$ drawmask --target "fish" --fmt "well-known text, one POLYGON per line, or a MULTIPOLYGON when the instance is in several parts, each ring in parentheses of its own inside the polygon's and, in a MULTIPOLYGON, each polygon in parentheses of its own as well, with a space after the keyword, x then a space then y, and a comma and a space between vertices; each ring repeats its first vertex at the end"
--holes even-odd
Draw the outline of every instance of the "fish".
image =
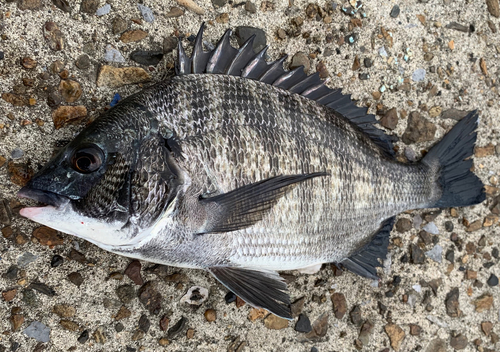
POLYGON ((292 319, 289 290, 279 271, 292 270, 313 273, 325 263, 333 263, 363 277, 378 279, 378 269, 387 255, 390 233, 397 214, 412 209, 458 207, 480 204, 485 198, 484 183, 471 171, 473 149, 476 141, 479 113, 473 110, 457 123, 420 161, 404 163, 396 160, 392 139, 377 126, 378 120, 337 88, 329 88, 318 74, 307 75, 301 67, 290 71, 283 68, 285 56, 273 62, 266 62, 266 48, 254 53, 252 37, 237 49, 230 44, 231 30, 226 31, 213 50, 204 51, 202 26, 195 40, 191 56, 187 55, 179 40, 175 77, 155 84, 122 100, 93 121, 62 149, 18 192, 18 196, 41 202, 43 206, 25 207, 19 212, 22 216, 70 235, 84 239, 107 251, 128 257, 170 266, 207 270, 223 285, 252 306, 264 308, 279 317, 292 319))

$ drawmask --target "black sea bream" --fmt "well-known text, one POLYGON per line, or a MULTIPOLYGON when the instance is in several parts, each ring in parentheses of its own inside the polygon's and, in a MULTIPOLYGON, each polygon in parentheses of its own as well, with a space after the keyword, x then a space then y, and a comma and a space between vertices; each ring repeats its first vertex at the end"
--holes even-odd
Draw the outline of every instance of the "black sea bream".
POLYGON ((23 208, 23 216, 63 232, 83 238, 106 250, 126 256, 172 266, 206 269, 224 285, 253 306, 262 307, 281 317, 291 318, 287 287, 276 271, 298 269, 311 272, 318 269, 322 263, 336 263, 364 277, 377 278, 376 268, 385 257, 395 214, 411 209, 473 205, 484 201, 483 183, 470 171, 479 115, 473 111, 460 121, 420 162, 409 164, 396 162, 390 138, 374 125, 378 121, 363 108, 359 108, 339 90, 326 87, 316 74, 307 77, 301 68, 289 72, 282 68, 283 59, 270 64, 264 60, 265 49, 256 55, 252 50, 252 38, 238 50, 229 45, 230 30, 223 36, 214 50, 206 53, 202 48, 202 34, 200 30, 190 59, 180 44, 175 78, 157 84, 127 98, 95 120, 61 151, 20 191, 18 195, 46 203, 45 207, 23 208))

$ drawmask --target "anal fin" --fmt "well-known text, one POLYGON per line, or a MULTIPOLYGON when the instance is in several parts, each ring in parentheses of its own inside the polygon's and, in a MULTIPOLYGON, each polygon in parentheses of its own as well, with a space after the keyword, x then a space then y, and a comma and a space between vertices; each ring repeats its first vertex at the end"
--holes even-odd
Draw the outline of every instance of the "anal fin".
POLYGON ((214 275, 222 284, 250 305, 259 308, 263 308, 280 317, 291 320, 292 318, 290 304, 290 299, 286 284, 276 271, 261 271, 243 268, 229 267, 208 267, 208 271, 214 275))
POLYGON ((361 276, 373 279, 378 279, 376 267, 381 267, 379 260, 384 260, 387 256, 390 233, 395 221, 395 217, 391 217, 382 223, 378 231, 374 233, 369 243, 349 257, 339 262, 342 266, 355 273, 361 276))

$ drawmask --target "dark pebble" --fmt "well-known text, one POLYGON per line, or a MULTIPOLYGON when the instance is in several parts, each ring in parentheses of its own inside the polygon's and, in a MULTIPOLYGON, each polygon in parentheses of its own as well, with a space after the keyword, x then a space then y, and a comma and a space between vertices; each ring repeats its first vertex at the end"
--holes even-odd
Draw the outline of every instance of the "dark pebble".
POLYGON ((412 226, 412 221, 406 218, 402 218, 397 221, 395 226, 397 231, 401 233, 407 232, 407 231, 411 230, 412 226))
POLYGON ((319 350, 315 347, 313 346, 310 351, 311 352, 319 352, 319 350))
POLYGON ((68 257, 72 260, 74 260, 82 264, 86 264, 87 262, 85 255, 74 249, 73 248, 70 252, 68 257))
POLYGON ((75 63, 75 65, 79 68, 83 70, 85 70, 89 68, 91 63, 90 64, 90 59, 88 55, 84 54, 81 54, 77 59, 75 63))
POLYGON ((467 26, 460 24, 456 22, 452 22, 447 25, 446 24, 446 28, 455 30, 467 33, 469 30, 469 28, 467 26))
POLYGON ((55 268, 58 267, 63 264, 63 257, 59 255, 54 255, 51 260, 51 267, 55 268))
POLYGON ((2 51, 0 51, 0 60, 3 60, 4 58, 4 52, 2 51))
POLYGON ((193 34, 192 34, 187 38, 189 42, 194 43, 194 42, 196 38, 197 37, 193 34))
POLYGON ((112 22, 112 31, 114 35, 118 35, 123 33, 124 32, 128 29, 128 21, 119 16, 118 16, 114 18, 112 22))
POLYGON ((360 73, 359 75, 359 79, 362 80, 368 80, 370 77, 371 76, 367 73, 360 73))
POLYGON ((167 54, 173 51, 177 46, 178 41, 177 38, 171 36, 169 37, 164 38, 163 45, 163 53, 166 54, 167 54))
POLYGON ((183 331, 187 324, 187 320, 185 317, 181 317, 181 319, 174 325, 169 329, 168 330, 167 335, 169 339, 171 339, 176 336, 183 331))
POLYGON ((127 304, 131 302, 134 298, 136 293, 134 288, 130 285, 123 285, 116 288, 115 292, 122 303, 127 304))
POLYGON ((13 352, 17 351, 17 350, 20 346, 21 345, 17 342, 13 341, 11 343, 11 351, 13 352))
POLYGON ((304 314, 300 314, 297 322, 294 329, 295 329, 295 331, 303 333, 307 333, 311 331, 312 329, 312 327, 309 318, 304 314))
POLYGON ((369 68, 373 66, 373 60, 369 58, 365 58, 363 61, 364 66, 367 68, 369 68))
POLYGON ((138 63, 143 65, 147 65, 156 66, 161 61, 163 57, 163 53, 160 51, 144 51, 139 50, 132 52, 130 55, 130 59, 138 63))
POLYGON ((135 284, 140 286, 144 284, 144 282, 141 275, 141 265, 140 261, 136 260, 133 260, 127 267, 124 272, 124 274, 132 280, 135 284))
POLYGON ((115 331, 119 333, 120 332, 124 330, 124 325, 121 323, 117 323, 114 328, 115 328, 115 331))
POLYGON ((409 261, 408 254, 406 253, 404 253, 401 257, 400 259, 401 263, 408 263, 409 261))
POLYGON ((142 314, 139 320, 139 329, 140 329, 146 333, 148 332, 151 324, 148 318, 145 314, 142 314))
POLYGON ((158 314, 161 309, 161 305, 162 297, 158 291, 154 282, 146 282, 138 291, 138 296, 139 300, 150 313, 155 315, 158 314))
POLYGON ((413 243, 410 247, 411 255, 411 259, 413 264, 423 264, 425 261, 425 255, 418 245, 414 244, 413 243))
POLYGON ((77 341, 82 344, 84 344, 89 338, 89 332, 88 330, 84 330, 78 338, 77 341))
POLYGON ((361 310, 359 305, 356 305, 351 311, 349 314, 352 323, 357 326, 360 326, 363 321, 362 320, 361 314, 361 310))
POLYGON ((358 39, 358 34, 354 33, 352 33, 344 37, 345 42, 349 44, 349 45, 353 45, 358 39))
POLYGON ((27 288, 35 290, 50 297, 55 296, 56 294, 56 292, 50 287, 42 283, 38 282, 32 282, 27 288))
POLYGON ((126 346, 126 351, 129 352, 136 352, 136 348, 134 348, 130 346, 126 346))
POLYGON ((227 304, 231 303, 235 301, 236 301, 237 297, 233 292, 229 291, 225 296, 225 300, 227 304))
POLYGON ((250 13, 256 13, 257 10, 255 4, 250 1, 246 1, 245 6, 245 10, 250 13))
POLYGON ((499 284, 499 280, 497 276, 493 274, 492 273, 487 281, 487 284, 492 287, 497 286, 499 284))
POLYGON ((452 222, 450 221, 446 221, 444 225, 445 225, 445 230, 449 232, 452 232, 454 228, 454 226, 452 222))
POLYGON ((382 303, 379 300, 378 304, 378 308, 379 312, 380 315, 384 316, 387 311, 387 306, 382 303))
POLYGON ((212 0, 212 3, 215 8, 219 8, 225 6, 227 4, 228 0, 212 0))
POLYGON ((19 269, 16 265, 11 265, 7 270, 3 277, 9 280, 16 280, 18 275, 19 269))
POLYGON ((385 294, 386 297, 391 298, 394 296, 394 292, 392 291, 387 291, 385 294))
POLYGON ((462 334, 455 334, 453 331, 450 340, 450 345, 456 350, 461 350, 466 348, 468 344, 468 340, 466 336, 462 334))
POLYGON ((266 38, 265 33, 262 29, 253 27, 245 26, 240 26, 236 28, 235 32, 237 39, 237 41, 240 46, 244 44, 251 36, 255 34, 255 38, 253 44, 253 50, 256 52, 260 52, 266 45, 266 38))
POLYGON ((483 267, 487 269, 488 269, 495 265, 495 263, 491 262, 485 262, 487 263, 483 263, 483 267))
POLYGON ((71 12, 71 7, 68 2, 67 0, 52 0, 52 3, 58 8, 64 12, 69 13, 71 12))
POLYGON ((80 11, 80 12, 87 13, 93 15, 94 15, 97 10, 99 7, 100 1, 98 0, 83 0, 81 4, 80 11))
POLYGON ((23 299, 22 297, 23 302, 32 307, 37 307, 38 305, 38 301, 36 295, 34 291, 30 289, 27 289, 22 291, 23 299))
POLYGON ((499 249, 496 247, 492 249, 491 254, 494 258, 498 259, 499 257, 499 249))
POLYGON ((457 287, 455 288, 454 288, 446 295, 445 304, 447 314, 451 317, 458 317, 462 314, 459 308, 459 288, 457 287))
POLYGON ((398 5, 396 3, 396 6, 395 4, 391 10, 390 15, 392 18, 396 18, 398 17, 400 13, 400 9, 398 5))
POLYGON ((77 272, 72 272, 74 273, 71 273, 67 276, 68 280, 78 287, 82 284, 84 280, 81 274, 77 272))
POLYGON ((305 301, 305 297, 303 297, 298 299, 291 304, 291 308, 292 316, 295 317, 299 316, 302 311, 304 307, 305 301))
POLYGON ((400 284, 401 282, 401 277, 396 275, 396 276, 393 277, 393 281, 392 284, 396 286, 400 284))
POLYGON ((445 256, 446 260, 447 260, 451 263, 454 263, 455 255, 454 256, 454 251, 450 249, 450 250, 447 251, 445 256))

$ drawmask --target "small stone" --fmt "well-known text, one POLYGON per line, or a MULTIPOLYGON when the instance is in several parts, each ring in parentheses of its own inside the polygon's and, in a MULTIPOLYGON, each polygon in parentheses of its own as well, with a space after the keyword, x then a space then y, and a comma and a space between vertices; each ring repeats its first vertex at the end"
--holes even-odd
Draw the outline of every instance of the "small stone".
POLYGON ((163 53, 166 54, 167 54, 173 51, 177 46, 177 39, 174 37, 165 37, 163 43, 163 53))
POLYGON ((131 316, 131 311, 127 308, 125 306, 121 306, 119 310, 115 316, 114 317, 115 320, 117 321, 128 318, 131 316))
POLYGON ((384 116, 380 119, 380 122, 382 126, 388 129, 393 130, 397 127, 398 121, 398 117, 396 108, 391 108, 393 109, 388 110, 384 116))
POLYGON ((2 296, 5 301, 8 302, 13 300, 17 294, 17 290, 18 289, 14 288, 13 289, 5 291, 2 292, 2 296))
POLYGON ((498 286, 499 282, 499 280, 497 276, 493 274, 492 273, 487 281, 487 284, 492 287, 498 286))
POLYGON ((397 325, 395 324, 387 324, 384 328, 386 332, 389 337, 391 346, 395 351, 398 351, 405 336, 405 334, 404 330, 397 325))
POLYGON ((77 331, 80 329, 79 325, 72 321, 64 319, 61 319, 59 323, 65 330, 72 331, 77 331))
POLYGON ((262 319, 263 318, 268 314, 267 310, 266 310, 262 308, 252 308, 249 313, 248 315, 248 319, 253 322, 258 319, 262 319))
POLYGON ((46 22, 43 28, 44 30, 44 37, 50 49, 56 51, 60 51, 64 49, 65 45, 65 39, 63 34, 60 30, 56 23, 52 22, 46 22))
POLYGON ((489 144, 483 147, 478 147, 476 146, 474 150, 474 156, 477 157, 482 157, 491 156, 495 154, 495 146, 491 143, 489 143, 489 144))
POLYGON ((282 40, 286 39, 286 32, 281 28, 280 27, 277 31, 277 34, 278 38, 282 40))
POLYGON ((329 77, 329 71, 328 71, 326 66, 323 61, 321 61, 317 64, 316 69, 316 70, 319 74, 319 77, 323 79, 325 79, 329 77))
POLYGON ((163 52, 159 51, 146 51, 136 50, 130 54, 130 59, 138 63, 143 65, 147 65, 156 66, 162 60, 163 56, 163 52))
POLYGON ((403 142, 407 144, 418 143, 416 142, 432 141, 434 138, 436 130, 436 126, 428 120, 422 116, 417 112, 415 111, 410 114, 407 127, 402 137, 403 142))
POLYGON ((105 344, 107 340, 105 333, 105 327, 101 326, 100 326, 94 331, 93 336, 94 340, 98 343, 101 344, 105 344))
POLYGON ((102 16, 107 15, 111 10, 111 5, 109 4, 105 4, 105 5, 101 7, 96 10, 95 15, 99 17, 102 16))
POLYGON ((365 321, 361 327, 360 332, 358 337, 364 346, 365 344, 365 346, 369 344, 369 340, 370 336, 372 333, 374 325, 369 321, 365 321))
POLYGON ((362 322, 361 310, 359 305, 356 305, 351 311, 349 314, 352 323, 357 326, 360 326, 362 322))
POLYGON ((82 89, 79 83, 75 81, 71 80, 61 80, 59 87, 59 91, 62 96, 66 102, 71 103, 75 102, 77 100, 81 97, 82 93, 82 89))
POLYGON ((79 56, 75 62, 75 65, 80 69, 85 70, 89 68, 91 64, 89 56, 85 54, 83 54, 79 56))
POLYGON ((114 18, 112 22, 112 31, 114 35, 122 34, 124 32, 128 29, 128 21, 119 16, 118 16, 114 18))
POLYGON ((426 75, 426 70, 424 69, 419 68, 414 71, 412 75, 412 80, 416 82, 419 82, 424 80, 426 75))
POLYGON ((395 227, 398 232, 403 233, 408 231, 411 230, 412 226, 411 220, 410 220, 406 218, 400 218, 396 223, 395 227))
POLYGON ((190 329, 187 329, 186 333, 186 337, 189 339, 192 339, 194 337, 195 331, 193 328, 188 328, 190 329))
POLYGON ((170 320, 167 315, 165 315, 160 319, 159 326, 160 324, 160 329, 161 331, 165 331, 169 328, 168 327, 170 320))
POLYGON ((425 262, 425 257, 424 253, 420 248, 419 246, 415 244, 411 244, 410 246, 411 258, 413 264, 424 264, 425 262))
POLYGON ((161 309, 161 305, 162 297, 156 288, 156 283, 151 281, 146 283, 139 289, 138 294, 139 300, 145 307, 150 313, 155 315, 158 314, 161 309))
POLYGON ((481 323, 481 328, 485 335, 488 336, 489 336, 493 329, 493 324, 489 321, 485 321, 481 323))
POLYGON ((264 320, 264 325, 269 329, 276 330, 280 330, 288 327, 288 320, 284 319, 273 314, 269 314, 264 320))
POLYGON ((170 341, 166 338, 161 338, 159 341, 160 346, 166 346, 170 344, 170 341))
POLYGON ((137 4, 138 8, 141 13, 141 14, 146 22, 151 23, 153 22, 155 18, 152 10, 148 7, 141 4, 137 4))
POLYGON ((254 3, 250 1, 246 1, 245 6, 246 7, 244 7, 246 11, 253 14, 256 13, 257 10, 255 5, 254 3))
POLYGON ((255 38, 253 44, 253 50, 256 52, 260 52, 266 45, 266 37, 265 33, 262 29, 253 27, 245 26, 238 26, 235 31, 236 37, 237 37, 237 41, 240 46, 244 44, 251 36, 255 34, 255 38))
POLYGON ((71 12, 71 7, 68 2, 67 0, 52 0, 52 3, 57 7, 64 12, 69 13, 71 12))
POLYGON ((31 254, 33 253, 26 252, 17 258, 17 265, 22 268, 35 261, 38 257, 38 256, 31 254))
POLYGON ((500 9, 499 0, 486 0, 487 8, 490 14, 495 17, 499 18, 500 16, 500 9))
POLYGON ((303 297, 296 300, 296 301, 291 304, 291 309, 292 317, 297 317, 302 311, 304 307, 305 301, 305 297, 303 297))
POLYGON ((116 288, 115 292, 119 299, 122 303, 127 304, 131 302, 134 298, 136 294, 135 289, 130 285, 123 285, 116 288))
POLYGON ((466 273, 466 279, 471 280, 476 280, 477 278, 477 271, 467 270, 466 273))
POLYGON ((135 284, 140 286, 144 284, 144 282, 141 275, 141 265, 140 261, 136 260, 133 260, 127 267, 124 272, 135 284))
POLYGON ((441 246, 440 245, 436 245, 429 251, 425 252, 425 255, 436 262, 441 263, 442 261, 442 252, 443 250, 441 246))
POLYGON ((493 296, 490 294, 485 294, 480 297, 474 301, 474 303, 476 311, 480 313, 487 310, 491 309, 493 302, 493 296))
MULTIPOLYGON (((36 10, 41 9, 42 5, 41 0, 20 0, 18 3, 18 8, 21 10, 36 10)), ((9 2, 11 1, 6 1, 9 2)))
POLYGON ((82 0, 81 4, 80 11, 81 12, 89 14, 95 14, 98 8, 100 1, 101 0, 82 0))
POLYGON ((410 335, 415 336, 419 336, 421 334, 422 330, 422 329, 419 325, 415 324, 410 324, 410 335))
POLYGON ((456 350, 461 350, 466 348, 468 344, 468 341, 466 336, 462 334, 457 334, 459 335, 452 335, 450 341, 450 345, 456 350))
POLYGON ((144 331, 140 330, 137 330, 132 334, 131 339, 133 341, 137 341, 143 339, 145 335, 144 331))
POLYGON ((55 129, 59 129, 67 125, 72 124, 80 124, 84 120, 87 115, 87 109, 83 106, 61 106, 54 111, 53 110, 52 117, 55 129))
POLYGON ((12 314, 10 318, 10 321, 12 325, 12 331, 14 332, 18 330, 22 325, 23 324, 25 319, 23 315, 21 314, 12 314))
POLYGON ((359 70, 361 66, 360 62, 359 57, 357 54, 354 59, 353 64, 351 68, 353 72, 354 71, 359 70))
POLYGON ((444 340, 437 338, 433 340, 428 344, 426 351, 427 352, 447 352, 447 348, 446 343, 444 340))
POLYGON ((471 232, 476 231, 482 228, 482 221, 480 220, 476 220, 468 225, 466 229, 467 232, 471 232))
POLYGON ((104 60, 108 62, 125 63, 125 59, 119 51, 111 46, 112 45, 107 45, 106 50, 104 56, 104 60))
POLYGON ((446 310, 447 314, 451 317, 459 317, 463 314, 459 308, 459 288, 455 286, 446 296, 445 302, 446 310))
POLYGON ((78 338, 77 341, 81 344, 83 344, 87 342, 89 338, 89 332, 88 330, 84 330, 78 338))
POLYGON ((100 87, 118 88, 125 85, 134 84, 145 82, 151 79, 150 75, 143 69, 139 67, 132 67, 116 68, 111 66, 103 65, 100 70, 98 75, 97 82, 97 86, 100 87))
POLYGON ((62 237, 58 235, 57 231, 51 228, 44 226, 43 226, 36 228, 33 232, 33 237, 36 238, 41 245, 49 246, 51 248, 58 245, 62 245, 63 243, 63 239, 62 237))
POLYGON ((216 320, 217 316, 217 314, 215 310, 213 309, 207 309, 204 314, 205 319, 209 322, 214 322, 216 320))
POLYGON ((54 313, 60 317, 63 318, 70 318, 76 315, 76 309, 73 307, 69 305, 65 304, 58 304, 53 306, 52 311, 54 313))
POLYGON ((147 37, 148 33, 142 30, 138 29, 136 30, 130 30, 125 32, 121 35, 120 40, 124 43, 128 43, 137 42, 147 37))
POLYGON ((192 286, 187 292, 181 299, 180 302, 182 303, 186 303, 192 305, 198 306, 205 302, 209 295, 209 293, 207 289, 203 287, 197 286, 192 286))
POLYGON ((24 151, 23 150, 19 148, 15 148, 11 153, 11 158, 14 159, 19 159, 23 157, 24 153, 24 151))
POLYGON ((29 104, 27 98, 23 96, 17 94, 9 93, 2 93, 2 99, 11 104, 14 106, 28 106, 29 104))
POLYGON ((21 64, 25 69, 29 69, 30 70, 36 68, 37 64, 37 61, 29 57, 23 57, 21 60, 21 64))
POLYGON ((16 280, 19 272, 19 268, 15 265, 11 265, 7 270, 5 274, 2 275, 3 278, 10 280, 16 280))
POLYGON ((184 13, 184 12, 181 8, 177 7, 172 7, 169 12, 165 15, 165 17, 170 18, 179 17, 183 15, 184 13))
POLYGON ((225 296, 225 300, 226 304, 229 304, 235 301, 236 301, 237 297, 233 292, 229 291, 225 296))
POLYGON ((308 333, 312 331, 312 327, 309 318, 304 314, 300 314, 298 318, 298 320, 295 326, 295 331, 303 333, 308 333))
POLYGON ((173 326, 168 330, 167 334, 168 338, 172 339, 172 338, 176 336, 183 331, 187 324, 187 320, 185 317, 181 317, 181 319, 173 326))
POLYGON ((398 5, 396 3, 396 6, 395 4, 391 10, 390 15, 392 18, 396 18, 398 17, 400 13, 400 9, 398 5))
POLYGON ((215 21, 222 24, 230 22, 229 21, 229 14, 227 13, 223 13, 216 17, 215 21))
POLYGON ((333 307, 334 313, 337 319, 342 319, 344 316, 347 310, 347 303, 344 295, 345 294, 336 292, 331 295, 331 299, 333 307))
POLYGON ((364 66, 367 68, 369 68, 373 66, 373 60, 369 58, 365 58, 363 61, 364 66))
POLYGON ((309 71, 310 67, 310 61, 307 55, 303 52, 297 52, 292 58, 292 59, 288 69, 293 70, 301 66, 304 66, 304 72, 306 73, 309 71))
POLYGON ((24 328, 24 334, 25 334, 29 337, 33 338, 37 341, 46 343, 50 341, 50 333, 51 329, 42 323, 37 321, 33 321, 25 330, 24 328))
POLYGON ((68 280, 78 287, 80 287, 84 280, 82 275, 81 274, 77 272, 72 272, 74 273, 71 273, 67 276, 68 280))
POLYGON ((228 0, 212 0, 212 3, 215 8, 219 8, 225 6, 227 4, 228 0))

